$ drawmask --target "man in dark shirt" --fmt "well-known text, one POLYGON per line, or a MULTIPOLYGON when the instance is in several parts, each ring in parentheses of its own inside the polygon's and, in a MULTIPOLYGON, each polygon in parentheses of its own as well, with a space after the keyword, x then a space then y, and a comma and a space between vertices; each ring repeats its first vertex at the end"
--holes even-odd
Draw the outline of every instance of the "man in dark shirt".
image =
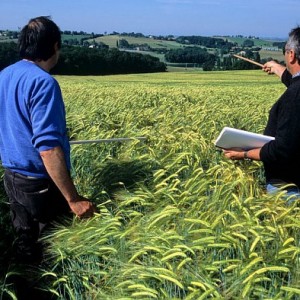
POLYGON ((287 86, 287 89, 270 110, 269 117, 264 134, 275 137, 275 140, 269 142, 261 148, 252 149, 248 151, 224 150, 225 157, 234 160, 239 160, 247 158, 254 160, 261 160, 264 165, 267 187, 270 191, 279 186, 290 184, 294 185, 297 192, 300 187, 300 176, 299 172, 300 168, 300 26, 290 32, 288 40, 285 47, 285 54, 286 68, 277 64, 273 61, 265 64, 263 70, 270 73, 274 73, 281 77, 282 82, 287 86))

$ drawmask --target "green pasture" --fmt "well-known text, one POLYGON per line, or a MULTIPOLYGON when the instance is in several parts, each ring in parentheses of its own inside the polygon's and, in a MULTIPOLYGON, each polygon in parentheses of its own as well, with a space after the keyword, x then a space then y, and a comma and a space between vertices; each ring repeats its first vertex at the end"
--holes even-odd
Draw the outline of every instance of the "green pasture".
POLYGON ((104 35, 106 36, 99 37, 94 40, 97 42, 102 42, 106 44, 111 48, 112 48, 116 47, 117 43, 120 39, 125 39, 127 40, 129 44, 148 44, 150 47, 155 48, 161 48, 174 49, 178 48, 183 46, 182 45, 174 41, 157 40, 155 39, 143 37, 138 38, 134 37, 117 35, 104 35))
MULTIPOLYGON (((282 193, 271 197, 265 194, 262 163, 249 161, 235 162, 226 160, 214 146, 214 141, 223 127, 228 126, 262 133, 267 120, 269 109, 285 88, 275 76, 267 75, 261 71, 193 72, 105 76, 93 77, 58 76, 66 104, 68 126, 71 140, 145 136, 148 140, 72 146, 72 175, 80 192, 97 203, 98 212, 93 218, 86 220, 73 219, 71 223, 60 224, 43 238, 47 243, 47 251, 44 263, 34 274, 37 286, 62 299, 225 299, 299 299, 300 295, 300 245, 299 200, 288 206, 282 197, 282 193)), ((8 265, 9 254, 4 250, 0 282, 2 294, 12 299, 14 295, 13 287, 7 280, 15 270, 13 265, 8 265)), ((2 214, 1 223, 8 244, 10 242, 9 227, 4 226, 6 214, 2 214)), ((18 272, 28 277, 29 271, 18 268, 18 272)), ((5 204, 6 198, 2 192, 2 206, 8 208, 5 204)), ((3 241, 0 245, 3 249, 9 248, 3 241)))
POLYGON ((260 50, 259 52, 261 59, 266 59, 271 58, 280 62, 284 62, 284 56, 282 51, 276 51, 264 50, 260 50))
POLYGON ((91 39, 91 35, 82 34, 82 35, 65 34, 64 34, 62 34, 62 41, 67 41, 73 39, 75 39, 79 41, 80 42, 82 38, 86 38, 90 37, 91 39))
MULTIPOLYGON (((94 39, 99 42, 100 41, 106 44, 110 47, 116 47, 116 42, 121 39, 125 39, 131 44, 147 44, 153 48, 160 48, 175 49, 184 46, 176 41, 158 40, 154 39, 145 37, 135 37, 116 35, 107 35, 94 39)), ((254 45, 256 47, 271 47, 274 41, 261 39, 253 39, 254 45)), ((237 43, 240 47, 247 38, 243 37, 215 37, 225 39, 231 42, 237 43)))
MULTIPOLYGON (((148 44, 150 47, 160 49, 175 49, 187 46, 173 41, 156 40, 149 38, 139 38, 126 36, 114 35, 107 35, 100 37, 96 38, 95 41, 102 42, 107 45, 111 48, 117 47, 117 42, 121 39, 125 39, 131 44, 148 44)), ((284 57, 281 51, 274 51, 262 49, 259 52, 261 59, 269 59, 271 58, 280 62, 284 62, 284 57)), ((258 39, 254 39, 254 47, 272 47, 273 41, 258 39)), ((149 54, 153 56, 158 57, 160 61, 165 62, 164 54, 160 54, 152 52, 142 51, 133 51, 144 54, 149 54)), ((223 38, 234 43, 238 43, 240 46, 247 38, 237 38, 231 37, 229 38, 223 38)), ((211 50, 212 54, 216 50, 211 50)), ((170 68, 170 70, 174 70, 174 68, 170 68)), ((94 40, 88 40, 91 42, 94 40)), ((178 70, 181 71, 180 67, 178 70)))
MULTIPOLYGON (((256 47, 272 47, 274 41, 265 39, 250 39, 253 40, 255 48, 256 47)), ((227 40, 230 42, 235 43, 237 43, 241 47, 244 42, 244 41, 248 39, 249 38, 243 37, 234 37, 228 36, 230 37, 220 37, 227 40)))

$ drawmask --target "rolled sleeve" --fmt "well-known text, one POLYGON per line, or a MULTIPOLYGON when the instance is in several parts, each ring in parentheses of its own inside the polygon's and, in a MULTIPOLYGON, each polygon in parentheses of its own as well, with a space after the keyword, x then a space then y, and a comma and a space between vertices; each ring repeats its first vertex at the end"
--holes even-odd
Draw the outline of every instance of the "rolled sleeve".
POLYGON ((36 84, 32 93, 32 94, 36 96, 31 99, 30 103, 32 130, 33 130, 32 141, 33 146, 40 152, 46 150, 59 146, 63 146, 66 136, 66 132, 65 109, 60 89, 58 83, 52 78, 36 84))

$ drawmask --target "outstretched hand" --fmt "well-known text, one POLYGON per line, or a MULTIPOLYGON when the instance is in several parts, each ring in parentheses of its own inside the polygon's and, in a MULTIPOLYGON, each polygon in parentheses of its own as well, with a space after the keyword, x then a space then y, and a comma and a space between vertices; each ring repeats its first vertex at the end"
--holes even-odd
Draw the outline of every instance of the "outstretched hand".
POLYGON ((281 77, 286 68, 286 67, 272 60, 264 64, 262 69, 269 74, 275 74, 279 77, 281 77))

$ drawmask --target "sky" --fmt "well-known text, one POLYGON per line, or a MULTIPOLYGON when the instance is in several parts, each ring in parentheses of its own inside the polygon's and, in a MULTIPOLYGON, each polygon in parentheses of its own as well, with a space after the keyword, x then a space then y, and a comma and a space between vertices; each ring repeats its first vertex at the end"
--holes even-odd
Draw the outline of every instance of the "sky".
POLYGON ((142 33, 146 35, 199 35, 203 36, 226 35, 240 35, 247 36, 287 38, 289 31, 300 24, 300 0, 0 0, 0 29, 18 30, 24 26, 30 18, 43 15, 51 16, 52 20, 59 26, 61 30, 82 31, 89 33, 95 33, 129 32, 142 33))

